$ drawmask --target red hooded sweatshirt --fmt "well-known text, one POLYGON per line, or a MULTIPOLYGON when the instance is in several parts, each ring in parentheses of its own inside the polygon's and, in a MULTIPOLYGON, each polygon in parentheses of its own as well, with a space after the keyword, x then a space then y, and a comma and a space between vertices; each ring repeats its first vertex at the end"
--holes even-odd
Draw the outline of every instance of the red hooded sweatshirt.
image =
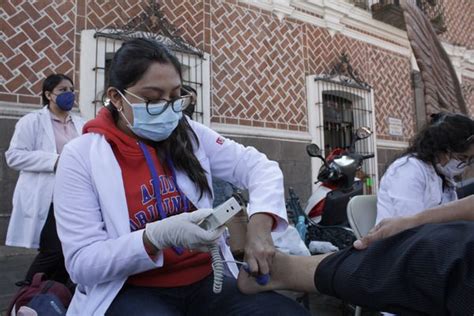
MULTIPOLYGON (((96 133, 104 135, 111 146, 120 167, 122 174, 128 209, 131 231, 145 228, 146 223, 156 221, 161 219, 156 206, 156 200, 152 182, 152 176, 144 155, 136 139, 129 136, 117 128, 109 111, 104 107, 95 119, 90 121, 84 126, 83 133, 96 133)), ((138 286, 157 287, 172 287, 188 285, 198 281, 209 275, 212 271, 210 255, 208 253, 192 252, 185 250, 180 256, 174 249, 164 249, 164 266, 135 275, 129 277, 127 283, 138 286)), ((167 216, 171 216, 184 212, 184 203, 181 199, 171 172, 166 164, 161 164, 154 148, 146 145, 147 149, 151 154, 160 184, 161 197, 163 209, 167 216)), ((188 201, 191 211, 196 210, 192 204, 188 201)))

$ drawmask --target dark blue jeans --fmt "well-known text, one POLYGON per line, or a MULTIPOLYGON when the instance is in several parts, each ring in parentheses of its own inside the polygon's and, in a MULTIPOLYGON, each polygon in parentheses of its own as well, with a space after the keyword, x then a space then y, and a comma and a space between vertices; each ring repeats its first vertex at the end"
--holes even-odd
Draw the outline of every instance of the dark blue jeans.
POLYGON ((213 279, 212 275, 200 281, 188 286, 172 288, 138 287, 125 285, 114 300, 108 310, 106 315, 143 315, 158 315, 162 316, 175 315, 275 315, 289 315, 293 316, 304 315, 311 315, 308 311, 296 302, 275 292, 268 292, 251 295, 242 294, 238 289, 235 278, 224 278, 223 288, 221 294, 214 294, 212 290, 213 279))

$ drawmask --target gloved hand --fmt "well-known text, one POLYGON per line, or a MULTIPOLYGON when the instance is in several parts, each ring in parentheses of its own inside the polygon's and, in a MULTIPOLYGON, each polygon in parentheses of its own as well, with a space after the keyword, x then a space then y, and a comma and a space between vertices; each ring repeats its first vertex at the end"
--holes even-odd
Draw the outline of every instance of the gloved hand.
POLYGON ((168 217, 162 220, 146 224, 145 233, 149 241, 156 247, 161 250, 171 247, 183 247, 190 250, 195 249, 206 249, 208 245, 215 243, 224 231, 225 227, 223 226, 213 231, 207 231, 199 226, 198 225, 202 220, 212 213, 213 209, 201 209, 188 213, 182 213, 174 216, 168 217))

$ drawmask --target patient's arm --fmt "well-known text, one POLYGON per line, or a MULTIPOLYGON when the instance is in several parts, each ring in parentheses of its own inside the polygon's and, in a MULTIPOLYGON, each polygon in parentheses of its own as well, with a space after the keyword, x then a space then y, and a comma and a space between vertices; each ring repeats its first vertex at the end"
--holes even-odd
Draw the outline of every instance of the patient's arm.
POLYGON ((472 195, 462 199, 441 205, 437 207, 429 209, 409 217, 402 217, 386 219, 382 221, 377 225, 363 238, 354 242, 354 247, 358 249, 365 249, 372 243, 375 241, 392 236, 402 231, 418 226, 431 223, 445 223, 455 221, 474 221, 474 195, 472 195))

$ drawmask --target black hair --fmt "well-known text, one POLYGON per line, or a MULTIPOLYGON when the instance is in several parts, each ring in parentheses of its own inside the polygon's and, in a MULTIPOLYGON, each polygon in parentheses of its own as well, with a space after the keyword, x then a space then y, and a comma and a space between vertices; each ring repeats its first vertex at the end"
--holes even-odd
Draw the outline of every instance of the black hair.
POLYGON ((71 78, 66 75, 62 74, 51 74, 43 81, 42 90, 42 99, 43 105, 49 105, 49 101, 46 96, 45 92, 52 92, 57 85, 61 83, 60 82, 64 80, 68 80, 73 86, 73 82, 71 78))
POLYGON ((436 114, 432 114, 429 121, 412 139, 408 148, 398 157, 411 156, 423 161, 433 166, 440 177, 442 178, 444 187, 448 184, 444 176, 438 172, 436 165, 438 162, 438 155, 445 153, 461 153, 467 151, 474 142, 473 134, 474 136, 474 120, 462 114, 458 114, 442 112, 436 114))
MULTIPOLYGON (((136 38, 123 43, 119 50, 115 53, 109 70, 107 88, 112 87, 124 93, 124 90, 133 85, 142 78, 143 75, 153 63, 170 64, 174 67, 182 80, 182 75, 181 66, 178 60, 167 47, 157 41, 141 38, 136 38)), ((199 146, 199 140, 184 116, 183 116, 175 130, 167 139, 160 142, 147 142, 155 147, 158 156, 162 162, 166 162, 166 156, 169 156, 176 168, 186 173, 191 180, 196 183, 200 190, 200 199, 204 192, 212 193, 206 177, 206 172, 197 159, 194 154, 191 136, 195 142, 196 146, 199 146)), ((106 107, 111 113, 116 123, 120 117, 116 107, 111 104, 106 107)))

